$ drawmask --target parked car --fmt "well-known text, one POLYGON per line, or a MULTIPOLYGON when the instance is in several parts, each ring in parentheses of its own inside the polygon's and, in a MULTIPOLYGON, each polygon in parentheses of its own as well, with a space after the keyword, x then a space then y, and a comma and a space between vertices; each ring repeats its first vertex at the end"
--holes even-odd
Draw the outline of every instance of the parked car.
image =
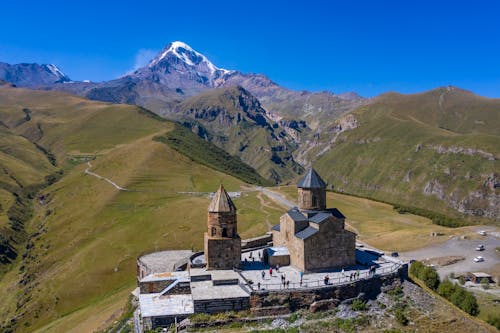
POLYGON ((480 244, 482 245, 478 245, 476 248, 476 251, 483 251, 485 249, 484 245, 480 244))
POLYGON ((478 263, 480 262, 484 262, 484 258, 482 256, 478 256, 474 258, 474 262, 478 263))
POLYGON ((399 257, 399 256, 398 252, 392 252, 391 255, 393 257, 399 257))
POLYGON ((487 235, 486 231, 482 230, 477 233, 483 236, 486 236, 487 235))

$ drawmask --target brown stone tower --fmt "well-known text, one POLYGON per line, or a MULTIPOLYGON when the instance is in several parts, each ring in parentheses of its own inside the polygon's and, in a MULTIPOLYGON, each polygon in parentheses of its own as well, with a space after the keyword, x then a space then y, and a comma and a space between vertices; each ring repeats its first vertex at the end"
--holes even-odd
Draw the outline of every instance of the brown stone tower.
POLYGON ((237 232, 237 220, 236 207, 222 185, 215 194, 208 208, 208 230, 204 235, 204 254, 207 265, 207 269, 231 269, 240 265, 241 257, 241 240, 237 232))
POLYGON ((298 204, 300 210, 326 210, 326 187, 327 185, 312 167, 306 173, 304 177, 299 181, 297 185, 298 189, 298 204))

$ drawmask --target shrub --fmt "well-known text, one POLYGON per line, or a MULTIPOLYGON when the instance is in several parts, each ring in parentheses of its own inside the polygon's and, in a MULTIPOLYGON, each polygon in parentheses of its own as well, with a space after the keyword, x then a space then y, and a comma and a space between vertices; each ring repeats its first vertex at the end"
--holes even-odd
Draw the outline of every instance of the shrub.
POLYGON ((460 285, 464 285, 466 281, 465 277, 464 276, 460 276, 458 280, 460 284, 460 285))
POLYGON ((452 294, 455 292, 455 284, 450 281, 451 280, 445 279, 439 286, 437 290, 438 294, 449 300, 450 299, 452 294))
POLYGON ((357 311, 366 311, 368 308, 367 304, 363 301, 359 299, 355 299, 352 304, 351 307, 352 310, 357 311))
POLYGON ((477 301, 475 297, 472 293, 466 291, 466 293, 464 299, 460 302, 460 306, 459 307, 464 311, 473 316, 474 316, 478 315, 479 311, 479 307, 477 303, 477 301))
POLYGON ((400 324, 404 326, 408 325, 409 320, 408 319, 405 315, 403 310, 401 308, 397 308, 395 311, 395 313, 396 321, 400 324))
POLYGON ((451 295, 449 300, 455 305, 458 307, 460 307, 460 305, 465 296, 466 291, 463 288, 459 287, 457 288, 456 288, 452 295, 451 295))
POLYGON ((397 298, 401 297, 403 294, 403 289, 399 286, 395 287, 395 288, 388 291, 388 294, 397 298))
POLYGON ((449 278, 451 279, 455 279, 455 274, 456 273, 452 272, 449 274, 449 278))
POLYGON ((471 315, 476 316, 479 312, 479 307, 476 300, 475 296, 471 293, 467 291, 462 287, 458 286, 455 286, 455 291, 451 296, 449 300, 455 305, 464 311, 471 315))
POLYGON ((416 261, 412 263, 410 267, 410 273, 414 276, 418 278, 419 278, 420 274, 420 273, 425 267, 420 261, 416 261))
POLYGON ((489 280, 486 278, 482 278, 480 282, 484 290, 485 289, 489 289, 489 280))
POLYGON ((425 283, 427 287, 431 288, 432 290, 436 290, 438 287, 440 282, 438 273, 437 273, 435 269, 431 267, 426 267, 420 272, 419 279, 420 279, 425 283))

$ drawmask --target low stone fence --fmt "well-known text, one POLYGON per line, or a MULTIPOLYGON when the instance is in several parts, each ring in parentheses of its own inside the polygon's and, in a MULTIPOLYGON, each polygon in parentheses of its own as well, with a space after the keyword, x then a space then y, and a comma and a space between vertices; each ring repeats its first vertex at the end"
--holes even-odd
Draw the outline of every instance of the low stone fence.
POLYGON ((243 239, 241 242, 241 249, 244 250, 250 249, 259 248, 269 245, 270 242, 272 242, 272 233, 266 233, 264 235, 248 239, 243 239))

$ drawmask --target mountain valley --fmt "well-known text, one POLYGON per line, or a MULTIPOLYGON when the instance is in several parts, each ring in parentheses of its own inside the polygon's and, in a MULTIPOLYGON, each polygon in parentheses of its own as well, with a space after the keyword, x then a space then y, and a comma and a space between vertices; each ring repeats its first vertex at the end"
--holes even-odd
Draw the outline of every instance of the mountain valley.
POLYGON ((206 57, 181 41, 169 44, 145 66, 114 80, 102 82, 74 82, 54 65, 20 64, 0 64, 0 293, 6 296, 0 304, 0 330, 22 332, 49 332, 102 330, 118 316, 135 284, 136 259, 140 254, 161 249, 201 248, 208 196, 221 183, 230 190, 241 194, 234 200, 239 210, 239 231, 244 239, 262 234, 278 221, 284 208, 257 190, 255 186, 290 185, 312 164, 329 184, 329 200, 336 200, 357 218, 350 225, 361 230, 361 238, 383 247, 394 234, 393 224, 397 226, 398 242, 407 237, 408 227, 419 230, 415 241, 428 240, 429 231, 457 235, 449 226, 434 226, 428 218, 409 213, 425 211, 452 219, 462 226, 473 224, 500 225, 500 99, 486 98, 456 87, 442 87, 416 94, 387 93, 373 98, 364 98, 355 93, 293 91, 280 86, 262 74, 249 74, 217 67, 206 57), (372 223, 388 220, 391 224, 382 236, 375 231, 363 232, 372 223), (376 220, 351 207, 364 203, 376 220), (85 171, 90 171, 119 185, 120 189, 85 171))

